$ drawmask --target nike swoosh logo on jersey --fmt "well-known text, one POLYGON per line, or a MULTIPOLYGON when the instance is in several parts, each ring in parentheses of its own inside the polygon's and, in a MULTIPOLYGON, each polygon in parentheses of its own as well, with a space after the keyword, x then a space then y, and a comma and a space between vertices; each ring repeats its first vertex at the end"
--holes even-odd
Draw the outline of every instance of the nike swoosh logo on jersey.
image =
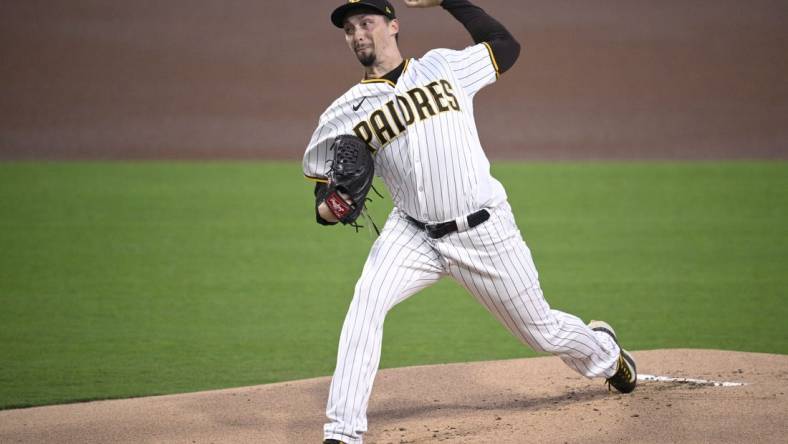
POLYGON ((353 111, 358 111, 359 109, 366 99, 366 96, 362 98, 361 102, 360 102, 356 105, 352 107, 353 109, 353 111))

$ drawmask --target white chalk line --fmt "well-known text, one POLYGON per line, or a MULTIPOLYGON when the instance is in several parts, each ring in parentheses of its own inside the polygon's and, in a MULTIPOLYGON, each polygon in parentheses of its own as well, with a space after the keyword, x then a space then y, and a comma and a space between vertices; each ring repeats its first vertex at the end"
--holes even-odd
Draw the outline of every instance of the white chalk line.
POLYGON ((748 385, 744 382, 730 382, 709 380, 688 378, 679 378, 667 376, 660 376, 643 374, 639 374, 637 377, 638 381, 647 382, 673 382, 691 384, 703 385, 719 387, 735 387, 748 385))

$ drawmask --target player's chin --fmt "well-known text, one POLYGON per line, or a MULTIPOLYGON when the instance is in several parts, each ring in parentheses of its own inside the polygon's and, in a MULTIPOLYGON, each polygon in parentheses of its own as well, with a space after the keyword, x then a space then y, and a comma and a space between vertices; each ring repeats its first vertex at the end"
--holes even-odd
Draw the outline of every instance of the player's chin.
POLYGON ((372 66, 376 60, 376 56, 374 52, 370 51, 363 50, 356 53, 357 58, 362 65, 366 67, 372 66))

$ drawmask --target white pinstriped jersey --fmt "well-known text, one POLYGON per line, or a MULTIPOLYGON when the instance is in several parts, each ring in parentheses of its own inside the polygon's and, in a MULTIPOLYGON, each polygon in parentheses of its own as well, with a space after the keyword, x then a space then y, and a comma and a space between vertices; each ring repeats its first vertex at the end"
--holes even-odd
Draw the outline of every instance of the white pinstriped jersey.
POLYGON ((363 81, 334 102, 322 116, 305 154, 303 166, 306 177, 324 181, 332 154, 329 149, 336 135, 355 134, 375 150, 376 171, 386 184, 396 205, 371 249, 355 289, 340 335, 336 366, 328 397, 323 438, 354 444, 362 444, 367 427, 367 409, 382 351, 384 319, 390 308, 448 275, 463 286, 519 340, 537 351, 558 355, 569 367, 588 377, 610 377, 617 372, 620 350, 612 336, 589 328, 579 317, 550 308, 543 295, 532 256, 517 227, 502 185, 489 174, 489 163, 480 144, 473 114, 473 97, 481 88, 494 82, 499 72, 490 47, 483 43, 458 51, 439 49, 407 61, 396 83, 385 80, 363 81), (429 223, 457 220, 457 230, 439 238, 429 237, 426 230, 409 220, 407 216, 429 223), (470 229, 463 217, 482 208, 488 209, 489 219, 470 229))
POLYGON ((473 98, 480 89, 494 82, 498 76, 497 65, 488 43, 480 43, 460 51, 445 49, 432 50, 419 59, 408 59, 396 84, 384 79, 365 80, 354 86, 330 105, 321 117, 304 155, 303 168, 306 178, 318 181, 324 181, 333 155, 329 149, 335 137, 344 134, 354 134, 364 139, 375 152, 376 175, 380 176, 388 188, 396 207, 412 217, 427 223, 451 220, 486 207, 494 207, 506 200, 505 188, 489 174, 490 165, 480 143, 473 113, 473 98))

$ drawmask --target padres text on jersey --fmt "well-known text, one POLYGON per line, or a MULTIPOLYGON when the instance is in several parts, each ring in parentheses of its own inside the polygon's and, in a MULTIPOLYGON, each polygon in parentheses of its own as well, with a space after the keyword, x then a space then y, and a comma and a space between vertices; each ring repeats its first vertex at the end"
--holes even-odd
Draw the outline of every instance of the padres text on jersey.
POLYGON ((362 121, 353 128, 355 134, 371 146, 375 135, 378 145, 383 147, 416 122, 424 120, 450 110, 461 111, 459 103, 453 92, 453 87, 447 80, 442 79, 430 83, 423 87, 417 87, 410 90, 405 94, 397 95, 383 106, 371 113, 368 119, 362 121))

